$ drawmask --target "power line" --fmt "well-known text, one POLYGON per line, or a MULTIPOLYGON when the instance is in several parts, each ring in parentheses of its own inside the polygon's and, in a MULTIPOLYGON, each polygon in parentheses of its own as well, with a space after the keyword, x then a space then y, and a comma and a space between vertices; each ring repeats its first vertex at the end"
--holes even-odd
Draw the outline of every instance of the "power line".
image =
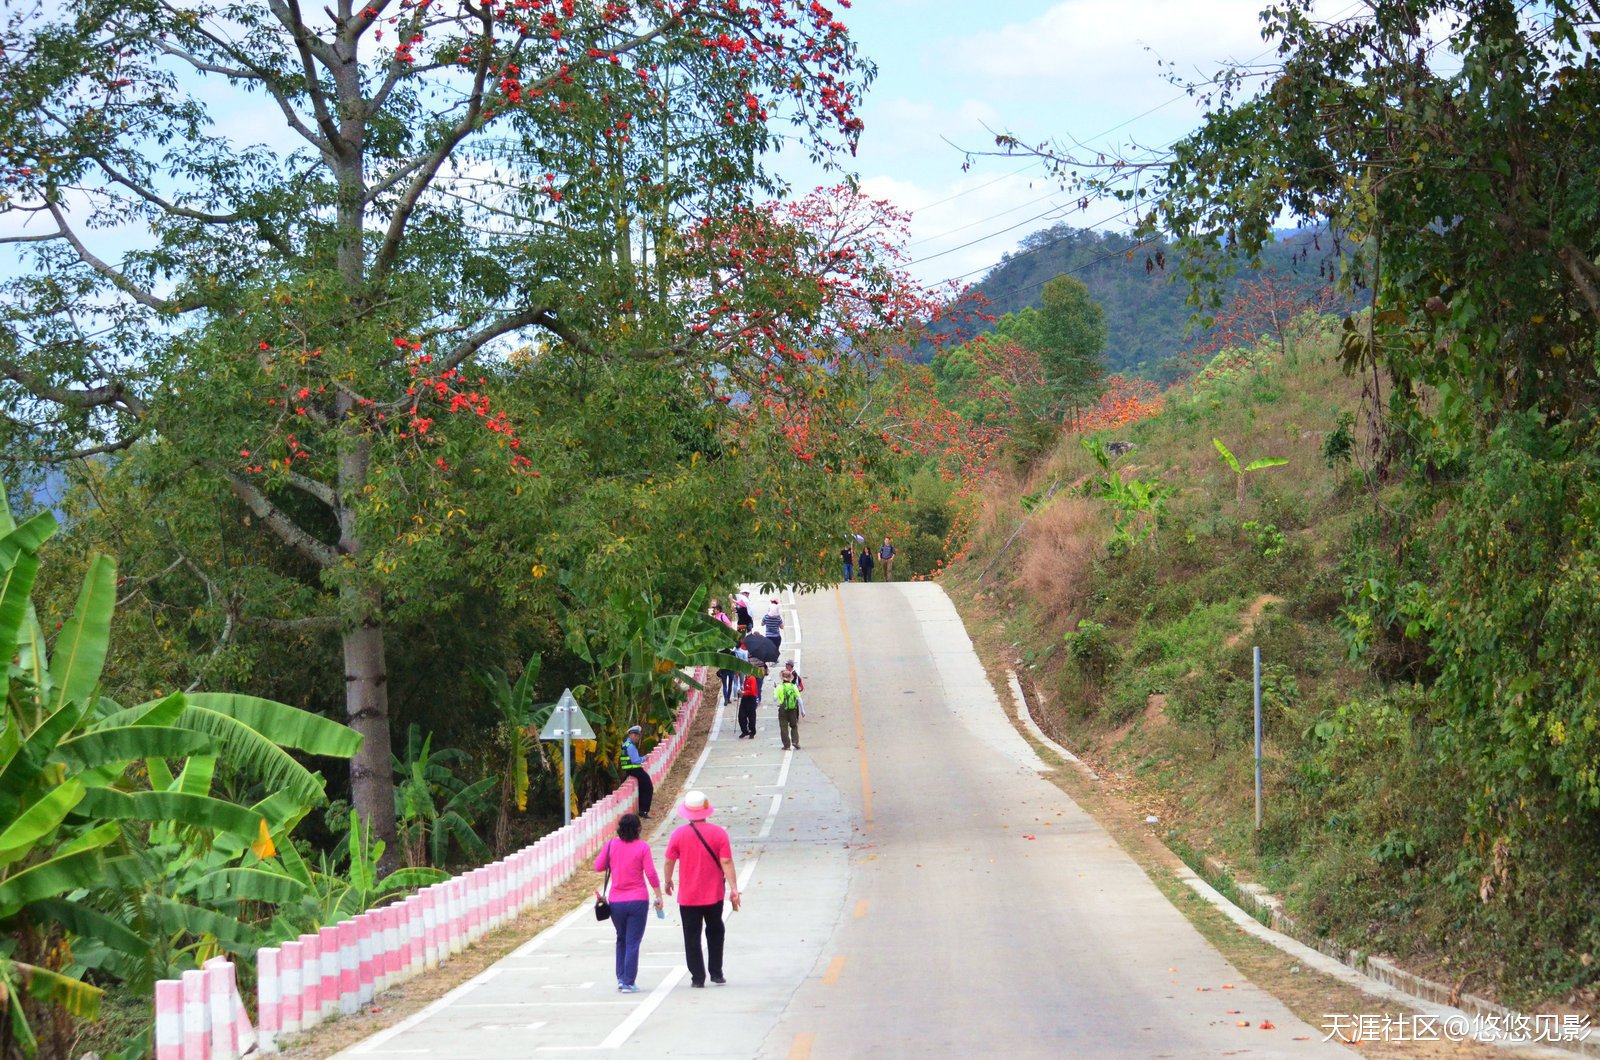
POLYGON ((906 249, 945 238, 956 233, 984 224, 1051 198, 1060 193, 1058 188, 1036 198, 1012 207, 999 213, 969 223, 936 235, 923 238, 906 244, 906 249))
POLYGON ((906 262, 908 267, 951 254, 983 242, 1059 212, 1070 207, 1052 206, 1052 208, 1019 221, 1014 224, 960 245, 906 262))
MULTIPOLYGON (((981 272, 987 272, 1013 261, 1048 249, 1072 238, 1072 233, 1051 239, 1047 242, 1007 256, 996 262, 964 273, 948 277, 938 282, 937 286, 963 279, 981 272)), ((1136 204, 1126 208, 1118 213, 1104 219, 1099 223, 1104 224, 1117 221, 1140 208, 1136 204)))
POLYGON ((1004 174, 984 183, 953 194, 945 198, 913 209, 912 213, 924 211, 987 188, 1021 174, 1032 168, 1043 164, 1043 159, 1035 159, 1022 168, 1010 173, 1004 174))

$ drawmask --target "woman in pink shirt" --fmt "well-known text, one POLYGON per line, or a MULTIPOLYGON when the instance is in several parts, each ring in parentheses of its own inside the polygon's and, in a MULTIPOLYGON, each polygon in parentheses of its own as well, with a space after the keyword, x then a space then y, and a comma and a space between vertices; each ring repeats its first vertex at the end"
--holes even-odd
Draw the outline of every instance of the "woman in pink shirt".
POLYGON ((615 961, 618 989, 623 992, 638 992, 636 981, 639 953, 649 911, 649 894, 653 892, 655 905, 659 913, 664 902, 649 843, 641 839, 641 820, 636 814, 628 813, 621 818, 617 827, 617 836, 603 847, 595 862, 595 871, 609 871, 611 917, 616 933, 615 961))

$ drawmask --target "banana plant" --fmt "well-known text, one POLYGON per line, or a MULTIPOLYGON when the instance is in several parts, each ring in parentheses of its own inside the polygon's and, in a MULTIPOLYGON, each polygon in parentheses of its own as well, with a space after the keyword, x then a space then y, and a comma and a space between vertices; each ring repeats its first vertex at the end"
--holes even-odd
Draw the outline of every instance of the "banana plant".
POLYGON ((600 607, 581 600, 563 616, 566 647, 591 667, 590 681, 573 689, 595 725, 595 753, 582 762, 574 786, 591 794, 614 787, 618 778, 617 756, 628 728, 635 723, 659 730, 671 723, 685 684, 698 691, 702 685, 682 672, 693 667, 729 666, 743 672, 752 670, 747 664, 727 658, 728 632, 724 625, 706 615, 704 604, 709 591, 701 585, 678 612, 662 612, 660 598, 650 591, 612 596, 600 607))
POLYGON ((1243 501, 1245 477, 1248 473, 1288 464, 1287 458, 1260 458, 1241 466, 1241 462, 1220 439, 1214 437, 1211 441, 1225 463, 1236 476, 1236 505, 1242 507, 1243 501))
MULTIPOLYGON (((530 784, 529 757, 538 746, 538 730, 534 722, 533 690, 542 667, 542 657, 535 652, 515 684, 497 667, 476 676, 487 692, 499 718, 499 743, 503 744, 505 756, 494 842, 496 850, 503 853, 509 846, 511 811, 513 803, 518 812, 525 812, 530 784)), ((548 764, 541 753, 536 759, 542 768, 548 764)))
POLYGON ((1113 550, 1131 547, 1150 537, 1160 523, 1167 499, 1176 493, 1176 488, 1157 481, 1126 477, 1112 467, 1112 457, 1099 439, 1086 436, 1080 439, 1080 446, 1091 455, 1104 473, 1104 477, 1093 481, 1094 491, 1112 507, 1114 532, 1111 544, 1113 550))
POLYGON ((262 940, 256 924, 267 905, 292 897, 256 867, 271 856, 272 834, 323 797, 321 779, 294 760, 284 748, 349 758, 361 737, 335 723, 282 704, 232 694, 176 694, 125 709, 98 694, 116 601, 116 565, 107 555, 91 557, 71 614, 48 643, 30 598, 42 546, 57 528, 48 512, 17 525, 0 498, 0 688, 0 925, 9 937, 0 957, 0 1028, 19 1051, 30 1056, 39 1046, 31 1027, 46 1006, 86 1019, 96 1014, 101 991, 80 978, 88 969, 140 986, 220 947, 242 950, 262 940), (218 762, 275 792, 255 806, 243 806, 210 793, 218 762))
POLYGON ((447 748, 436 752, 431 749, 431 733, 424 737, 415 723, 408 727, 405 757, 391 756, 396 775, 395 795, 398 830, 405 847, 402 857, 412 867, 427 862, 442 869, 447 863, 452 843, 468 858, 481 862, 491 860, 492 854, 475 830, 475 824, 488 814, 487 794, 500 782, 494 775, 469 784, 455 774, 450 765, 468 765, 470 757, 460 748, 447 748))
POLYGON ((348 858, 344 871, 338 869, 336 859, 323 851, 314 869, 291 842, 284 845, 274 869, 299 887, 299 902, 280 907, 272 929, 275 938, 290 939, 301 933, 341 921, 388 901, 391 897, 447 880, 449 873, 426 866, 405 867, 380 877, 378 865, 385 851, 384 841, 372 839, 369 827, 354 809, 350 809, 346 849, 348 858))

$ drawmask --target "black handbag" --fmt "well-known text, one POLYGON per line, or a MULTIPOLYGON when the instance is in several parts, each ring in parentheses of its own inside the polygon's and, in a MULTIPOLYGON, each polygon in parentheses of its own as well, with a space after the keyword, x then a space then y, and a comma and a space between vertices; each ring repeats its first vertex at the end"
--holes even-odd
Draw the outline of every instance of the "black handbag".
POLYGON ((597 893, 594 909, 595 916, 597 921, 604 921, 609 920, 612 914, 611 905, 604 895, 609 885, 609 880, 611 872, 609 862, 609 849, 607 849, 607 857, 608 865, 604 882, 601 890, 597 893))

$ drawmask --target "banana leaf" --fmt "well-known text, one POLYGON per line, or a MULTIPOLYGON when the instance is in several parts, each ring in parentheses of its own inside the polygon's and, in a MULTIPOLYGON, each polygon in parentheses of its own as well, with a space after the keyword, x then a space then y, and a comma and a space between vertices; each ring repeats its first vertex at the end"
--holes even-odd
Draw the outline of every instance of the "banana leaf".
POLYGON ((397 869, 377 882, 374 890, 382 896, 397 891, 413 891, 447 881, 451 878, 449 873, 441 869, 423 866, 397 869))
POLYGON ((134 979, 142 975, 151 955, 151 944, 135 931, 109 916, 80 902, 57 899, 46 899, 34 904, 33 911, 43 920, 59 924, 79 939, 73 950, 74 959, 87 964, 84 942, 91 941, 99 945, 101 953, 93 962, 93 966, 109 971, 125 980, 134 979))
POLYGON ((0 533, 0 566, 22 554, 32 554, 60 528, 53 514, 43 511, 31 517, 23 523, 0 533))
POLYGON ((32 588, 39 568, 39 560, 31 554, 19 553, 10 563, 0 563, 0 655, 4 655, 7 664, 0 667, 0 703, 5 703, 8 694, 10 675, 9 660, 16 655, 17 639, 28 612, 32 588))
POLYGON ((260 931, 227 915, 157 894, 150 896, 148 906, 155 921, 162 930, 171 933, 185 932, 192 935, 213 937, 227 950, 234 953, 253 951, 266 941, 260 931))
POLYGON ((193 890, 195 900, 208 905, 228 901, 259 901, 279 904, 298 901, 307 895, 307 886, 283 873, 256 868, 233 868, 210 873, 201 878, 193 890))
POLYGON ((116 563, 109 555, 97 554, 91 560, 72 615, 67 619, 58 636, 51 654, 49 671, 52 685, 47 702, 53 710, 68 702, 88 703, 101 675, 109 645, 110 625, 116 601, 116 563))
POLYGON ((252 840, 258 835, 262 820, 261 815, 247 808, 212 797, 175 792, 145 791, 126 793, 106 788, 90 788, 77 809, 92 817, 165 823, 229 833, 252 840))
POLYGON ((0 795, 18 797, 37 779, 44 764, 64 736, 76 726, 86 709, 83 703, 71 700, 56 710, 33 731, 0 773, 0 795))
POLYGON ((98 1019, 102 990, 82 981, 45 968, 4 958, 0 962, 7 977, 33 999, 61 1007, 73 1015, 83 1019, 98 1019))
POLYGON ((57 754, 69 765, 81 769, 99 768, 112 765, 121 765, 143 758, 178 758, 202 753, 211 749, 213 741, 205 734, 181 728, 149 725, 129 725, 95 730, 66 740, 58 745, 57 754))
POLYGON ((273 741, 279 745, 313 754, 349 759, 361 748, 362 736, 344 724, 282 703, 247 695, 227 693, 188 693, 188 702, 192 706, 226 715, 260 732, 270 733, 273 741))
POLYGON ((98 850, 87 850, 62 857, 57 857, 19 872, 0 882, 0 919, 9 918, 31 902, 54 897, 77 889, 95 886, 101 881, 102 859, 98 850))
POLYGON ((19 814, 0 834, 0 868, 30 856, 41 840, 54 833, 66 816, 85 796, 85 787, 76 780, 69 780, 52 790, 19 814))
POLYGON ((122 836, 121 827, 116 821, 102 823, 79 835, 61 844, 55 851, 55 856, 64 856, 86 850, 98 849, 107 846, 122 836))
POLYGON ((217 760, 214 755, 192 756, 186 763, 183 770, 176 780, 173 790, 187 794, 200 796, 209 795, 212 786, 217 760))

